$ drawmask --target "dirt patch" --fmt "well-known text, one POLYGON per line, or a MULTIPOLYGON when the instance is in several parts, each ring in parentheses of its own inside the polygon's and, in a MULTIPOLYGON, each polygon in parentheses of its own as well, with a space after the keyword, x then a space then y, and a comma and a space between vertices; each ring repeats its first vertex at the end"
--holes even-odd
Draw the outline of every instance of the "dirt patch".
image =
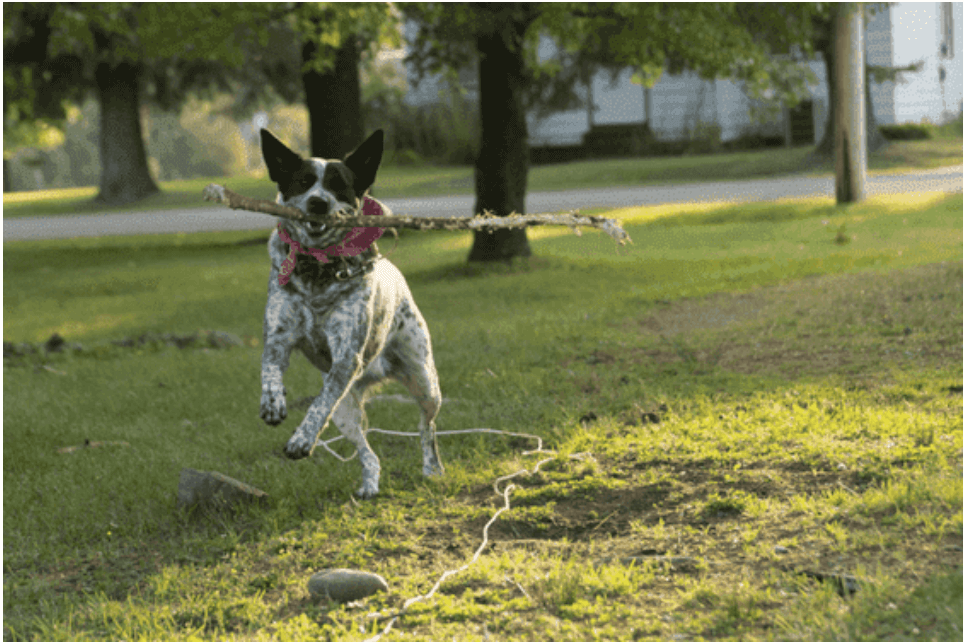
MULTIPOLYGON (((623 327, 649 338, 654 346, 628 351, 623 358, 664 363, 683 362, 703 369, 717 367, 736 373, 792 376, 838 374, 857 375, 874 370, 889 362, 916 362, 923 366, 936 362, 960 361, 962 353, 962 265, 945 263, 886 273, 865 273, 817 277, 741 294, 721 294, 699 299, 681 300, 664 305, 623 327)), ((605 363, 615 361, 614 355, 592 353, 586 362, 605 363)))

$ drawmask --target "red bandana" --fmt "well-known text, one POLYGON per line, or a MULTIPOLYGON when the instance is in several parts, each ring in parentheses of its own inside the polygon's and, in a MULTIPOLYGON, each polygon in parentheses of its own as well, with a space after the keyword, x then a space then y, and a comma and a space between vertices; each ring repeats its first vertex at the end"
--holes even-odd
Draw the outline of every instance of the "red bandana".
MULTIPOLYGON (((355 256, 368 249, 384 232, 384 228, 374 227, 360 227, 352 228, 346 237, 341 243, 320 249, 302 247, 298 242, 293 240, 279 222, 278 229, 280 239, 290 246, 290 252, 282 264, 279 276, 279 284, 283 286, 288 283, 299 253, 312 256, 323 264, 329 261, 328 256, 355 256)), ((375 216, 384 214, 381 204, 377 201, 367 196, 363 200, 362 215, 375 216)))

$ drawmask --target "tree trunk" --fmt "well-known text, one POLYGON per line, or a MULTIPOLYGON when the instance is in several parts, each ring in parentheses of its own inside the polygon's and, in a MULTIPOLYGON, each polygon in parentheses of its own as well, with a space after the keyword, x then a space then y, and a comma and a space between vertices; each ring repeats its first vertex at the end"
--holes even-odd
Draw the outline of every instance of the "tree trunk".
MULTIPOLYGON (((836 100, 834 43, 833 28, 830 27, 830 38, 817 40, 814 44, 816 49, 822 53, 825 65, 828 93, 828 105, 826 125, 822 139, 816 146, 815 155, 828 158, 834 154, 834 134, 835 128, 834 107, 836 100)), ((870 81, 865 74, 864 82, 865 84, 867 152, 874 152, 884 147, 888 143, 880 131, 874 114, 870 91, 870 81)))
MULTIPOLYGON (((342 158, 362 142, 364 135, 361 108, 359 69, 359 46, 354 38, 348 37, 338 50, 323 52, 334 56, 334 67, 324 74, 313 70, 303 73, 303 82, 309 115, 310 145, 312 156, 329 159, 342 158)), ((303 45, 302 54, 303 62, 311 62, 320 51, 313 41, 303 45)))
POLYGON ((834 152, 834 144, 835 118, 834 114, 836 99, 835 62, 833 43, 834 39, 831 28, 831 34, 828 40, 818 43, 819 50, 824 58, 827 83, 828 101, 826 124, 822 138, 816 147, 815 154, 822 157, 831 157, 834 152))
POLYGON ((834 36, 836 55, 836 88, 837 100, 835 138, 836 199, 838 204, 864 201, 866 193, 866 119, 865 90, 866 72, 864 60, 863 13, 859 6, 838 5, 835 20, 834 36))
MULTIPOLYGON (((522 43, 525 24, 515 23, 493 33, 478 36, 481 131, 481 146, 475 168, 476 195, 475 214, 490 211, 500 217, 515 212, 524 214, 528 167, 528 140, 526 116, 523 104, 524 66, 522 43), (513 40, 506 43, 503 34, 513 40)), ((467 261, 508 261, 513 258, 530 256, 531 252, 525 228, 475 233, 473 246, 467 261)))
POLYGON ((147 159, 140 118, 137 68, 127 63, 122 63, 114 67, 102 62, 94 72, 100 104, 100 145, 101 177, 99 193, 94 200, 104 204, 119 205, 135 202, 159 191, 148 170, 147 159))
POLYGON ((9 162, 5 157, 3 160, 3 192, 6 193, 12 191, 10 176, 10 169, 9 162))

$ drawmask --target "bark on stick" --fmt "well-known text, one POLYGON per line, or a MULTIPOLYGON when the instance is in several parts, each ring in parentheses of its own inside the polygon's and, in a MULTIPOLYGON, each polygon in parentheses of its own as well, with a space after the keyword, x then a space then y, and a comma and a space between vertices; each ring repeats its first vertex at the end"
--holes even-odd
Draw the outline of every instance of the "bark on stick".
POLYGON ((616 220, 604 217, 579 215, 576 211, 560 214, 513 214, 502 217, 489 214, 469 217, 426 217, 394 216, 382 202, 381 206, 387 214, 380 216, 342 216, 338 215, 310 216, 295 208, 288 207, 269 201, 245 197, 217 184, 209 184, 203 191, 204 199, 225 204, 230 208, 262 213, 293 220, 318 222, 334 227, 368 227, 403 228, 425 230, 463 230, 484 231, 545 225, 560 225, 569 227, 579 235, 579 227, 590 227, 603 230, 621 245, 632 240, 616 220))

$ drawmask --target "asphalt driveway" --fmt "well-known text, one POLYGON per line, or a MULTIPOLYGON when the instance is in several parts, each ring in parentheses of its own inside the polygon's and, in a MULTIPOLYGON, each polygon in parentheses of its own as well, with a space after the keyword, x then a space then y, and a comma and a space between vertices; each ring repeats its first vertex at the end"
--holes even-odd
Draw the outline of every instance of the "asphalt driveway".
MULTIPOLYGON (((550 212, 591 207, 619 207, 705 201, 751 202, 804 197, 832 196, 834 192, 834 177, 809 177, 790 176, 778 178, 655 186, 599 188, 568 191, 529 193, 526 198, 526 211, 530 213, 550 212)), ((236 230, 268 230, 276 224, 271 216, 210 205, 184 210, 84 215, 7 219, 3 220, 3 241, 8 241, 100 236, 236 230)), ((962 192, 963 165, 905 174, 873 174, 868 177, 868 194, 873 195, 892 193, 962 192)), ((395 214, 421 216, 463 216, 471 214, 475 197, 470 195, 383 200, 395 214)))

